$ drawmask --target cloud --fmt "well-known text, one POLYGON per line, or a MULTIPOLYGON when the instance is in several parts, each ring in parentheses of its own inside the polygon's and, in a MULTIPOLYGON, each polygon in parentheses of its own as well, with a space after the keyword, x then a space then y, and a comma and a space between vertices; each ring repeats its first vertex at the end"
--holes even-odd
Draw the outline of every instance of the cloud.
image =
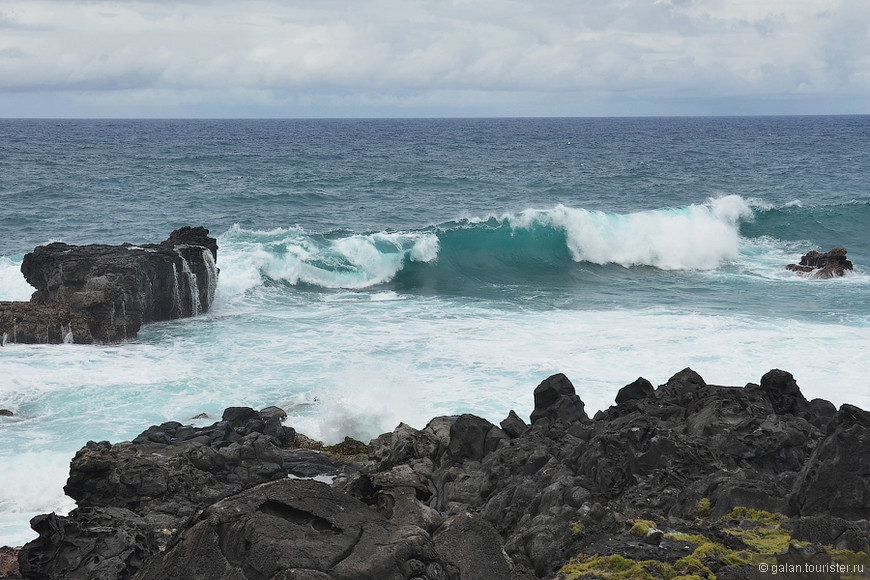
POLYGON ((94 105, 122 97, 132 111, 159 104, 233 106, 293 107, 314 99, 346 107, 409 106, 463 106, 474 102, 485 108, 486 95, 505 106, 531 107, 530 114, 548 114, 546 109, 534 111, 534 103, 586 103, 612 101, 680 101, 686 99, 828 97, 870 95, 870 18, 861 0, 548 0, 412 0, 228 1, 208 2, 134 1, 4 0, 0 15, 0 93, 54 93, 94 105))

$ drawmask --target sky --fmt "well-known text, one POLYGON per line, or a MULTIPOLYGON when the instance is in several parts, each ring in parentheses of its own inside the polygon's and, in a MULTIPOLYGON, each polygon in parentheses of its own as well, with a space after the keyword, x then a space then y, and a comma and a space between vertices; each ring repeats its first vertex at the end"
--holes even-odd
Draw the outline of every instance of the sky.
POLYGON ((870 114, 870 0, 93 0, 0 0, 0 117, 205 118, 291 117, 295 118, 380 117, 749 115, 764 114, 870 114))

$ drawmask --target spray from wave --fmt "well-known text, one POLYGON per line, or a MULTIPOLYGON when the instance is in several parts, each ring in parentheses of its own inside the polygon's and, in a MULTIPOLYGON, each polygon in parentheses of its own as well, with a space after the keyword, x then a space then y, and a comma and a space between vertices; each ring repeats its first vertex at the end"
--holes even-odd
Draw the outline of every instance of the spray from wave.
POLYGON ((236 225, 220 237, 222 270, 221 283, 230 294, 237 294, 259 284, 263 276, 292 285, 304 284, 326 288, 360 289, 388 282, 409 262, 431 262, 437 258, 439 247, 437 235, 427 232, 381 232, 368 234, 330 235, 307 234, 300 228, 282 228, 264 232, 245 230, 236 225))
POLYGON ((9 257, 4 256, 0 256, 0 300, 28 301, 35 289, 27 283, 21 272, 21 263, 23 258, 23 254, 9 257))
POLYGON ((667 270, 702 269, 715 269, 724 262, 738 257, 739 227, 741 220, 751 219, 753 214, 749 205, 738 195, 712 200, 707 204, 626 214, 616 214, 559 206, 552 210, 528 210, 515 217, 506 218, 513 228, 551 227, 566 232, 568 246, 574 261, 601 264, 615 263, 625 267, 645 265, 667 270))
POLYGON ((739 257, 740 223, 754 218, 750 205, 739 196, 729 196, 698 205, 621 214, 558 206, 548 210, 531 209, 515 214, 450 222, 422 230, 399 232, 309 234, 300 228, 253 231, 235 226, 220 237, 222 257, 221 284, 228 295, 238 295, 268 279, 292 285, 306 285, 324 288, 365 289, 395 281, 402 287, 414 287, 462 277, 484 280, 522 280, 539 275, 570 274, 580 262, 602 265, 613 264, 624 267, 649 266, 664 270, 711 270, 739 257))

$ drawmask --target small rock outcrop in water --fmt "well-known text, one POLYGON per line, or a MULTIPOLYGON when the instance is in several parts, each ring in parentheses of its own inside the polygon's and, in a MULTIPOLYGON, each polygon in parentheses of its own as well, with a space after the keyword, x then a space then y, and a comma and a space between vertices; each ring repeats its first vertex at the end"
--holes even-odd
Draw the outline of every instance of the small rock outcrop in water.
POLYGON ((124 244, 119 246, 99 245, 73 246, 58 242, 38 247, 24 258, 21 268, 26 280, 37 289, 29 302, 0 302, 0 341, 5 342, 32 343, 114 343, 135 338, 143 323, 194 316, 207 311, 212 303, 217 280, 217 244, 204 227, 185 227, 175 231, 163 243, 138 246, 124 244))
POLYGON ((848 271, 853 271, 853 265, 851 261, 846 258, 847 250, 843 248, 834 248, 828 252, 822 253, 815 251, 811 251, 802 256, 799 264, 789 264, 785 267, 790 270, 814 279, 824 279, 843 276, 848 271))
MULTIPOLYGON (((371 441, 366 459, 299 448, 307 439, 281 423, 286 415, 279 409, 228 408, 220 421, 204 428, 170 422, 147 429, 131 443, 89 442, 73 459, 66 491, 79 505, 69 516, 39 515, 31 522, 40 537, 21 549, 19 560, 23 578, 164 580, 169 579, 249 580, 260 579, 333 580, 507 580, 609 578, 611 570, 638 566, 636 577, 682 577, 752 578, 759 561, 789 564, 847 558, 870 565, 870 413, 846 404, 838 410, 821 399, 807 401, 790 373, 773 369, 757 383, 735 388, 709 385, 692 369, 685 369, 657 388, 641 378, 620 390, 616 404, 589 419, 567 376, 557 374, 539 384, 531 425, 513 412, 498 426, 473 415, 435 418, 422 430, 403 424, 371 441), (288 476, 334 476, 333 485, 288 476), (751 560, 763 548, 766 560, 751 560)), ((357 443, 346 441, 349 452, 359 451, 357 443)))

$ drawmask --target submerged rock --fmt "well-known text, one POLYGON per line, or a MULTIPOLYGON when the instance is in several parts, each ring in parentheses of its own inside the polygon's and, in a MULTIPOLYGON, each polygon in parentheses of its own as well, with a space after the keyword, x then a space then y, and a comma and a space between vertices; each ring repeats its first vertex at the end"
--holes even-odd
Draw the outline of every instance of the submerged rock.
POLYGON ((846 258, 847 250, 843 248, 834 248, 828 252, 822 253, 815 251, 811 251, 802 256, 799 264, 788 264, 785 268, 813 279, 825 279, 843 276, 849 271, 853 271, 853 265, 851 261, 846 258))
POLYGON ((163 243, 138 246, 124 244, 119 246, 99 245, 73 246, 58 242, 38 247, 24 258, 21 268, 26 280, 37 289, 29 302, 0 302, 0 335, 4 342, 33 343, 114 343, 135 338, 143 323, 193 316, 206 312, 211 306, 217 282, 217 244, 204 227, 185 227, 173 232, 163 243))

